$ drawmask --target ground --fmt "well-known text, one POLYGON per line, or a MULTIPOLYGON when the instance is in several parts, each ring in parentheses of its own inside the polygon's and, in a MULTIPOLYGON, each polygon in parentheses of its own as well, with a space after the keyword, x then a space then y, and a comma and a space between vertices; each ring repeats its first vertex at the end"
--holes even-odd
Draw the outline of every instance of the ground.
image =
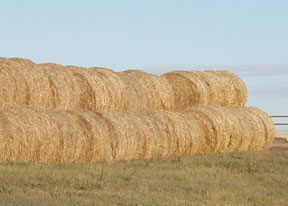
POLYGON ((288 151, 288 131, 277 131, 276 136, 276 138, 272 144, 269 150, 272 151, 288 151))

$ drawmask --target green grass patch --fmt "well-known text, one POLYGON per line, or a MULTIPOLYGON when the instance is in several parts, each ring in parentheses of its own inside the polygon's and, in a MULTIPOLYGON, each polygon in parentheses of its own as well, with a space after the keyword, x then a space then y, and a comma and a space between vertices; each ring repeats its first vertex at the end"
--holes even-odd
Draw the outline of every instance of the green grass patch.
POLYGON ((0 163, 0 205, 22 205, 62 205, 163 205, 225 205, 230 206, 243 205, 255 205, 264 206, 287 205, 288 201, 288 152, 251 152, 247 153, 237 153, 203 156, 189 156, 177 158, 173 158, 110 163, 86 164, 81 163, 61 164, 11 163, 0 163))

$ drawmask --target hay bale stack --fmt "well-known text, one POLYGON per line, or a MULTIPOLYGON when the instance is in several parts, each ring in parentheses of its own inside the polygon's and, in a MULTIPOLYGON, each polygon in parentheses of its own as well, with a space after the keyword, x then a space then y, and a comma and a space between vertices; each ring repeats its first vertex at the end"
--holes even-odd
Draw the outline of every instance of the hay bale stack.
POLYGON ((126 110, 133 111, 139 111, 160 110, 174 110, 174 95, 171 87, 167 80, 155 75, 146 73, 147 72, 136 70, 128 70, 123 72, 119 72, 118 74, 125 85, 127 93, 127 105, 126 110))
POLYGON ((94 162, 128 160, 165 157, 198 154, 206 154, 248 150, 257 151, 267 149, 274 137, 275 131, 270 117, 258 109, 242 107, 236 108, 228 108, 200 106, 191 107, 182 112, 159 111, 139 114, 135 113, 104 111, 100 112, 92 111, 72 111, 50 110, 31 108, 19 108, 7 106, 2 106, 0 112, 0 161, 59 162, 94 162))
POLYGON ((68 110, 78 109, 99 110, 128 111, 156 111, 163 110, 172 111, 176 110, 180 111, 192 105, 237 106, 241 106, 245 105, 247 98, 247 90, 245 85, 242 80, 232 73, 225 71, 179 71, 169 72, 161 76, 161 77, 141 71, 135 70, 130 70, 118 73, 108 69, 102 68, 85 68, 48 63, 44 64, 36 64, 29 60, 17 58, 0 58, 0 80, 1 104, 7 103, 16 106, 33 106, 45 108, 56 108, 68 110))
POLYGON ((196 105, 227 106, 244 106, 247 101, 247 89, 244 82, 234 74, 230 72, 226 71, 174 71, 163 74, 161 77, 167 79, 171 85, 173 89, 175 98, 175 107, 177 111, 182 110, 190 106, 196 105))
POLYGON ((55 108, 68 110, 77 109, 102 110, 124 110, 126 107, 126 87, 118 75, 114 72, 110 70, 102 68, 93 68, 89 69, 48 63, 44 64, 36 64, 29 60, 17 58, 0 58, 0 104, 8 104, 21 107, 28 106, 33 106, 43 108, 55 108))
POLYGON ((1 130, 0 137, 1 141, 0 146, 0 159, 3 161, 17 161, 40 162, 89 162, 112 161, 111 143, 111 139, 107 122, 100 117, 96 112, 70 112, 58 110, 49 110, 30 108, 6 107, 1 109, 0 118, 0 126, 1 130))
POLYGON ((1 97, 0 104, 8 104, 21 107, 26 106, 32 106, 44 108, 55 108, 67 110, 80 109, 96 110, 131 111, 166 110, 174 110, 174 95, 171 87, 167 80, 158 76, 139 71, 134 70, 117 73, 105 68, 84 68, 72 66, 65 66, 58 64, 49 63, 41 64, 36 64, 29 60, 17 58, 0 58, 0 65, 1 68, 0 73, 1 82, 0 93, 1 97))

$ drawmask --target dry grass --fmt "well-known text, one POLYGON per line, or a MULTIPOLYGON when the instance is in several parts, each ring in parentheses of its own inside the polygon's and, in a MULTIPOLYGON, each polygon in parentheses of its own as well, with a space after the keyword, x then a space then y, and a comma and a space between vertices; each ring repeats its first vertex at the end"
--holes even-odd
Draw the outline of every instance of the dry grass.
POLYGON ((189 156, 178 158, 171 158, 111 163, 83 164, 78 163, 66 164, 0 163, 0 205, 11 206, 21 206, 80 205, 162 205, 197 206, 201 205, 214 206, 252 206, 256 205, 267 206, 285 206, 288 201, 287 191, 288 179, 288 152, 268 152, 249 152, 214 155, 189 156))
POLYGON ((0 160, 7 161, 52 162, 97 162, 156 158, 196 154, 206 154, 239 151, 258 151, 268 149, 275 135, 274 125, 270 117, 259 109, 243 107, 235 108, 228 108, 201 106, 192 107, 182 112, 171 112, 165 111, 140 113, 135 113, 104 111, 100 112, 92 111, 68 111, 31 108, 19 108, 7 106, 3 106, 0 112, 0 160))

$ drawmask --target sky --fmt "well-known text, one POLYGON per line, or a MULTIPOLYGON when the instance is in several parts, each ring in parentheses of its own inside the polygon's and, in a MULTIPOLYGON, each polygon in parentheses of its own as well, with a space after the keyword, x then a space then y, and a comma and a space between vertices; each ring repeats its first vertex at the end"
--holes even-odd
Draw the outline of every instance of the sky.
POLYGON ((94 66, 105 67, 118 71, 129 69, 138 69, 157 74, 173 70, 206 69, 225 69, 234 72, 244 80, 249 90, 248 106, 256 106, 271 114, 288 114, 288 54, 288 0, 243 0, 239 1, 223 0, 127 0, 84 1, 68 0, 57 1, 29 0, 21 1, 12 0, 6 1, 0 0, 0 57, 18 57, 27 58, 37 63, 52 62, 63 64, 90 67, 94 66))

